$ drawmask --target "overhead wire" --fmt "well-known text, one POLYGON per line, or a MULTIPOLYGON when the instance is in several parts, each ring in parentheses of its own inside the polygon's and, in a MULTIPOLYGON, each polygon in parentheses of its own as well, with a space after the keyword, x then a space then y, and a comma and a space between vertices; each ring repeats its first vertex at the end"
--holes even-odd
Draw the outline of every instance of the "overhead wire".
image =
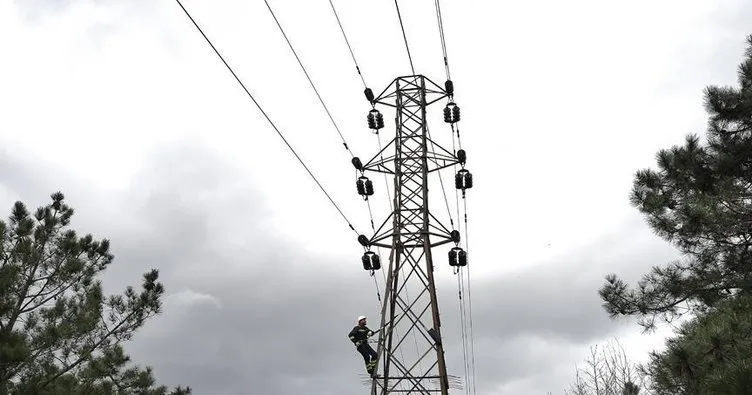
MULTIPOLYGON (((356 68, 356 70, 362 82, 364 87, 367 88, 367 85, 359 64, 354 54, 354 52, 348 38, 332 0, 329 0, 330 5, 337 22, 356 68)), ((389 197, 391 194, 387 177, 386 172, 383 175, 387 192, 387 198, 389 203, 390 211, 393 210, 391 198, 390 200, 389 197)), ((380 158, 383 163, 383 150, 380 135, 377 131, 376 133, 377 137, 379 146, 380 158)), ((374 218, 371 218, 372 223, 374 218)))
MULTIPOLYGON (((467 301, 469 309, 469 318, 463 318, 463 326, 467 324, 466 319, 469 320, 469 329, 470 349, 471 361, 470 370, 472 377, 472 382, 473 394, 475 394, 476 373, 475 372, 475 361, 474 344, 473 327, 472 304, 470 278, 470 265, 468 265, 466 270, 467 284, 467 301)), ((465 247, 468 257, 470 255, 469 251, 467 211, 467 201, 463 192, 464 221, 465 247)), ((455 124, 452 124, 452 132, 453 150, 455 147, 454 142, 455 132, 457 139, 457 148, 462 149, 459 130, 459 126, 455 124)), ((460 222, 459 191, 456 191, 455 195, 457 206, 458 224, 460 222)))
POLYGON ((334 127, 339 135, 346 150, 350 153, 351 157, 355 157, 347 144, 343 135, 325 103, 302 62, 291 43, 282 26, 268 2, 267 0, 263 0, 286 41, 288 45, 303 71, 328 116, 334 127))
MULTIPOLYGON (((469 279, 469 268, 467 271, 468 275, 467 280, 467 295, 463 300, 463 294, 465 290, 465 280, 462 276, 462 268, 458 268, 457 272, 458 278, 458 288, 463 354, 463 362, 466 380, 468 384, 465 389, 467 394, 475 393, 474 342, 472 330, 472 313, 470 308, 470 316, 468 320, 468 306, 471 306, 471 299, 469 279), (469 320, 471 328, 466 328, 469 320), (468 348, 468 339, 469 338, 470 345, 468 348)), ((445 71, 447 80, 451 80, 450 68, 449 68, 443 22, 443 18, 441 13, 440 0, 435 0, 435 5, 445 71)), ((440 182, 452 227, 454 228, 454 223, 452 217, 441 174, 439 174, 440 182)), ((454 137, 455 129, 457 132, 459 149, 461 149, 461 143, 459 139, 459 128, 453 123, 451 123, 453 152, 456 156, 457 148, 455 145, 454 137)), ((460 218, 459 191, 455 189, 455 196, 458 226, 459 230, 462 231, 462 224, 460 218)), ((464 223, 465 236, 467 237, 466 201, 463 193, 463 202, 465 202, 465 219, 464 223)), ((469 251, 466 238, 465 243, 469 256, 469 251)))
POLYGON ((334 5, 332 1, 333 0, 329 0, 331 7, 337 21, 346 43, 352 58, 355 64, 356 70, 362 81, 365 88, 367 88, 366 82, 356 59, 353 51, 346 34, 342 24, 337 13, 334 5))
POLYGON ((461 274, 461 268, 457 268, 458 292, 461 323, 461 335, 463 351, 463 368, 467 383, 468 382, 464 389, 466 394, 470 393, 471 385, 469 381, 470 373, 470 369, 468 361, 468 353, 467 340, 468 334, 466 324, 466 311, 465 302, 462 296, 464 289, 464 279, 461 274))
MULTIPOLYGON (((470 365, 470 374, 472 377, 472 393, 475 394, 476 388, 475 358, 474 345, 473 324, 470 273, 470 265, 466 267, 467 289, 467 301, 469 309, 468 315, 462 315, 462 323, 463 327, 469 323, 469 325, 470 353, 471 358, 470 365)), ((467 204, 466 197, 463 192, 464 223, 465 247, 468 257, 470 256, 468 235, 467 204)), ((456 156, 456 148, 462 149, 461 141, 459 131, 459 126, 452 123, 452 138, 453 150, 456 156), (455 133, 456 132, 457 144, 455 147, 455 133)), ((455 194, 457 215, 460 226, 460 231, 462 231, 462 222, 460 218, 459 193, 456 189, 455 194)))
POLYGON ((253 96, 242 81, 214 45, 188 11, 183 5, 180 0, 175 0, 196 28, 213 50, 248 96, 284 142, 311 177, 342 217, 353 232, 358 233, 347 217, 332 198, 294 149, 271 119, 266 113, 258 102, 253 96))
POLYGON ((442 49, 443 57, 447 79, 450 80, 450 73, 449 69, 445 38, 443 24, 443 19, 441 13, 440 0, 435 0, 435 4, 440 36, 442 49))
MULTIPOLYGON (((367 88, 367 84, 354 54, 354 52, 332 1, 330 0, 330 5, 332 9, 356 68, 356 70, 361 79, 365 88, 367 88)), ((370 221, 373 232, 376 232, 376 230, 369 198, 366 199, 369 213, 370 221)), ((387 192, 387 199, 389 203, 390 210, 393 210, 393 205, 391 200, 389 197, 391 194, 386 174, 384 174, 384 179, 387 192)), ((380 157, 383 162, 383 150, 380 135, 377 130, 376 134, 378 141, 380 157)), ((391 285, 387 283, 387 275, 382 264, 381 271, 385 288, 391 285)), ((377 292, 377 296, 380 302, 382 302, 377 281, 375 276, 373 276, 377 292)), ((399 337, 399 331, 394 327, 391 332, 395 335, 399 337)), ((401 347, 399 352, 401 359, 405 358, 401 347)), ((381 252, 381 248, 377 245, 377 249, 379 256, 383 256, 381 252)), ((417 348, 417 338, 413 332, 413 334, 415 343, 417 348)), ((406 296, 409 305, 409 295, 406 290, 406 296)), ((400 270, 404 277, 404 271, 400 265, 400 270)), ((420 368, 422 372, 422 364, 420 368)))
MULTIPOLYGON (((472 304, 471 290, 470 273, 470 266, 469 264, 466 271, 467 277, 467 296, 469 308, 470 335, 471 349, 470 356, 471 354, 471 370, 473 378, 473 394, 475 394, 476 388, 475 358, 474 346, 473 327, 472 304)), ((463 196, 465 231, 465 245, 468 256, 470 255, 468 231, 467 220, 467 200, 463 196)))
POLYGON ((411 55, 408 43, 402 18, 399 6, 397 0, 395 0, 395 4, 403 36, 405 45, 407 52, 412 72, 413 75, 415 75, 415 70, 413 65, 413 61, 411 55))
MULTIPOLYGON (((232 68, 181 2, 180 0, 175 0, 183 11, 223 63, 269 123, 324 194, 339 213, 353 232, 358 233, 347 217, 281 132, 264 110, 232 68)), ((354 157, 345 139, 323 100, 311 78, 301 61, 280 23, 267 1, 265 0, 267 6, 290 48, 293 53, 339 135, 346 150, 354 157)), ((332 1, 330 0, 330 4, 334 13, 362 82, 366 86, 365 80, 363 76, 336 10, 332 1)), ((439 2, 436 0, 436 5, 447 77, 449 79, 449 69, 439 2)), ((415 71, 398 2, 395 0, 395 3, 412 72, 415 75, 415 71)), ((467 245, 467 209, 465 200, 465 233, 467 245)), ((472 334, 472 303, 470 302, 470 329, 472 334)), ((459 136, 459 128, 455 129, 453 124, 452 130, 457 133, 458 143, 461 147, 459 136)), ((374 228, 373 218, 369 204, 369 212, 371 219, 372 228, 374 228)), ((470 298, 469 281, 469 269, 468 272, 468 298, 470 298)), ((471 351, 473 360, 473 376, 474 374, 474 351, 471 351)), ((376 283, 378 299, 381 301, 377 283, 376 283)), ((446 201, 446 194, 444 190, 444 196, 446 201)), ((379 136, 379 147, 381 143, 379 136)))
MULTIPOLYGON (((468 306, 466 307, 461 299, 461 316, 463 336, 470 338, 470 351, 469 372, 465 371, 469 382, 472 378, 471 386, 473 395, 476 393, 476 384, 475 361, 472 306, 470 274, 469 264, 466 269, 467 293, 466 301, 468 306), (469 332, 465 329, 468 320, 469 322, 469 332)), ((440 0, 435 0, 435 7, 440 38, 443 58, 447 80, 451 80, 443 21, 443 17, 441 11, 440 0)), ((464 223, 465 243, 466 251, 469 257, 469 248, 467 218, 467 201, 463 192, 464 223)), ((459 128, 457 124, 451 123, 453 150, 456 156, 457 149, 454 139, 456 132, 457 142, 457 146, 462 150, 459 128)), ((460 230, 462 230, 462 225, 460 219, 459 192, 456 189, 455 193, 457 217, 460 230)), ((460 300, 464 284, 461 278, 462 274, 460 271, 458 280, 460 289, 460 300)), ((463 341, 463 348, 466 347, 466 338, 463 341)), ((468 360, 464 362, 468 365, 468 360)))
MULTIPOLYGON (((389 183, 388 181, 387 174, 383 172, 383 175, 387 192, 387 199, 389 204, 390 212, 393 210, 393 205, 391 197, 390 199, 391 193, 389 187, 389 183)), ((377 133, 378 144, 379 146, 380 158, 383 163, 384 160, 383 155, 382 150, 383 152, 382 144, 380 136, 381 135, 377 133)))
MULTIPOLYGON (((454 229, 454 222, 449 204, 445 186, 443 182, 443 178, 440 171, 437 171, 440 183, 441 188, 445 202, 446 207, 450 222, 451 227, 454 229)), ((426 132, 429 140, 431 144, 431 148, 435 153, 435 146, 430 134, 428 127, 426 127, 426 132)), ((459 217, 457 219, 459 222, 459 217)))

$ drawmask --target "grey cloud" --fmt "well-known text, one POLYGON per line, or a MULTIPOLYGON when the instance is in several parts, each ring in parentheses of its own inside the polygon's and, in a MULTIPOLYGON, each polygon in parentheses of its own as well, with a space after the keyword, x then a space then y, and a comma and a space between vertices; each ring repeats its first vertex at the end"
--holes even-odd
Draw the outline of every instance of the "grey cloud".
MULTIPOLYGON (((124 285, 137 283, 141 272, 157 266, 169 293, 163 315, 148 323, 127 348, 136 363, 153 366, 160 383, 192 385, 199 394, 279 393, 344 394, 365 389, 360 382, 362 361, 345 337, 357 314, 376 315, 375 290, 353 256, 347 263, 337 256, 311 256, 287 240, 272 237, 267 230, 269 217, 262 198, 237 169, 222 161, 221 155, 198 145, 174 144, 154 152, 128 189, 120 194, 98 192, 39 166, 0 155, 3 172, 0 182, 26 199, 42 203, 52 188, 70 192, 70 202, 77 210, 76 228, 95 229, 95 236, 111 238, 116 261, 105 277, 109 292, 118 292, 124 285), (185 297, 191 293, 208 296, 203 299, 185 297)), ((606 272, 625 270, 630 276, 669 258, 670 252, 640 224, 629 224, 615 237, 606 237, 587 248, 514 274, 490 277, 473 276, 473 320, 479 393, 487 393, 504 382, 529 379, 539 371, 575 363, 566 356, 530 353, 531 345, 538 340, 564 346, 586 346, 592 339, 605 337, 619 328, 602 310, 596 293, 606 272)), ((463 376, 456 287, 456 282, 438 284, 450 372, 463 376)))
POLYGON ((130 0, 126 1, 114 0, 14 0, 14 7, 19 20, 34 28, 45 27, 47 23, 61 17, 76 14, 74 10, 78 7, 87 11, 96 10, 95 12, 80 12, 78 20, 70 19, 71 23, 76 23, 81 32, 79 44, 93 45, 97 50, 103 50, 107 48, 108 41, 125 27, 136 22, 140 29, 156 27, 152 32, 154 38, 162 40, 167 44, 174 43, 172 36, 160 27, 164 26, 164 8, 159 8, 156 2, 149 0, 130 0), (108 14, 108 18, 100 18, 103 14, 108 14))
POLYGON ((477 335, 482 337, 493 336, 492 328, 515 335, 535 333, 542 336, 580 343, 588 341, 613 329, 614 324, 607 316, 601 306, 601 301, 597 294, 606 274, 614 272, 631 280, 655 264, 661 264, 675 257, 675 252, 669 245, 652 235, 645 224, 634 222, 620 227, 614 235, 606 235, 586 248, 561 257, 556 257, 522 272, 495 279, 475 279, 477 289, 473 296, 475 310, 480 320, 484 319, 498 321, 495 325, 481 325, 477 335))

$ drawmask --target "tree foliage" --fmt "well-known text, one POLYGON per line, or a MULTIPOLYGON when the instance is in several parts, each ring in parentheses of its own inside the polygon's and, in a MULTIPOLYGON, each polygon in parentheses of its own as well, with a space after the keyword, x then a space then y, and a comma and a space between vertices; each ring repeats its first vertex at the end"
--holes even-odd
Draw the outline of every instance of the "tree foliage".
POLYGON ((752 297, 746 295, 720 302, 716 310, 686 323, 679 329, 677 338, 668 339, 666 350, 660 353, 653 352, 647 365, 645 371, 651 378, 651 387, 656 395, 683 395, 698 394, 737 395, 752 394, 752 325, 752 297))
POLYGON ((708 87, 705 92, 705 104, 709 117, 706 144, 701 144, 699 136, 689 135, 683 145, 661 150, 657 156, 658 170, 646 169, 637 171, 630 200, 646 217, 651 228, 660 236, 677 247, 684 258, 663 267, 654 267, 633 289, 615 275, 609 275, 600 291, 606 309, 612 316, 633 315, 640 317, 640 323, 647 329, 654 327, 656 319, 669 321, 688 311, 695 313, 709 312, 720 302, 731 296, 752 291, 752 36, 749 36, 745 59, 738 68, 739 87, 708 87))
POLYGON ((64 202, 64 195, 58 192, 51 196, 52 202, 31 214, 22 202, 15 202, 8 223, 0 221, 0 394, 111 394, 182 395, 190 393, 190 389, 179 387, 172 391, 164 386, 155 386, 151 368, 127 367, 130 358, 123 352, 122 343, 131 339, 135 332, 147 319, 161 312, 161 297, 165 290, 158 280, 158 270, 152 270, 144 274, 140 292, 129 286, 122 295, 105 296, 97 276, 113 262, 109 240, 95 240, 89 233, 81 237, 73 230, 67 228, 75 211, 64 202))
POLYGON ((674 338, 668 340, 666 350, 653 353, 644 370, 651 383, 651 391, 661 395, 719 394, 736 395, 752 393, 752 36, 748 36, 745 57, 738 69, 739 87, 708 87, 705 92, 705 103, 709 118, 706 143, 702 144, 697 136, 688 136, 684 144, 660 151, 657 156, 658 170, 646 169, 636 172, 631 201, 647 218, 649 224, 656 233, 679 249, 682 259, 662 267, 655 267, 632 288, 614 274, 609 275, 599 292, 605 308, 612 317, 623 315, 639 317, 641 326, 652 329, 658 320, 671 321, 686 312, 691 313, 674 338))
POLYGON ((638 365, 630 361, 619 341, 614 340, 599 350, 598 345, 592 346, 584 366, 576 367, 575 379, 570 385, 569 391, 565 391, 565 395, 639 395, 643 379, 640 373, 638 365))

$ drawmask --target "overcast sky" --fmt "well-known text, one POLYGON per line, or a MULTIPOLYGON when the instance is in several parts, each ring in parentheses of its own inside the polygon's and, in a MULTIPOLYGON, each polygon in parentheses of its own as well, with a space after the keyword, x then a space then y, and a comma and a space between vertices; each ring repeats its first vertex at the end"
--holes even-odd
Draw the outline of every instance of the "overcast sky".
MULTIPOLYGON (((285 394, 303 390, 313 395, 343 395, 367 390, 361 383, 362 360, 345 337, 358 314, 379 321, 374 282, 360 266, 361 249, 352 232, 172 0, 0 0, 0 207, 7 213, 15 199, 33 206, 45 204, 50 193, 61 189, 76 210, 75 229, 111 239, 116 261, 104 279, 110 293, 139 282, 144 270, 159 268, 168 292, 163 315, 150 321, 127 348, 137 363, 152 366, 160 383, 191 385, 197 394, 285 394)), ((654 153, 706 128, 701 92, 707 84, 734 84, 752 10, 748 1, 510 1, 444 0, 442 6, 451 73, 462 114, 461 131, 475 185, 468 193, 477 392, 481 395, 562 393, 590 345, 618 336, 636 360, 662 344, 661 335, 641 335, 634 322, 609 320, 596 293, 605 274, 615 272, 634 280, 651 267, 675 258, 674 250, 654 235, 627 199, 634 171, 654 164, 654 153)), ((358 230, 368 232, 368 208, 356 194, 350 158, 263 2, 184 0, 186 6, 358 230)), ((274 10, 355 154, 367 160, 378 150, 364 119, 370 107, 327 0, 272 0, 274 10)), ((394 5, 388 1, 334 1, 368 85, 377 93, 410 70, 394 5)), ((445 80, 437 25, 431 1, 400 2, 416 70, 441 84, 445 80)), ((442 257, 437 259, 437 277, 447 358, 451 374, 463 376, 456 279, 442 257)), ((452 144, 438 104, 431 108, 432 133, 445 147, 452 144)), ((374 217, 383 219, 388 212, 383 180, 375 178, 374 217)), ((393 130, 393 112, 383 109, 387 126, 383 139, 393 130)), ((430 203, 446 219, 437 190, 430 203)))

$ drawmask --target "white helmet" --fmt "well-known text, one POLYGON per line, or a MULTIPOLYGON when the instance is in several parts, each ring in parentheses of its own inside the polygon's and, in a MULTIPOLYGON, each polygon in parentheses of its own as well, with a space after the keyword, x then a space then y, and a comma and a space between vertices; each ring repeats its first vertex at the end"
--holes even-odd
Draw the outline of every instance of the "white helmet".
POLYGON ((357 320, 357 322, 359 322, 367 318, 366 316, 359 316, 357 320))

